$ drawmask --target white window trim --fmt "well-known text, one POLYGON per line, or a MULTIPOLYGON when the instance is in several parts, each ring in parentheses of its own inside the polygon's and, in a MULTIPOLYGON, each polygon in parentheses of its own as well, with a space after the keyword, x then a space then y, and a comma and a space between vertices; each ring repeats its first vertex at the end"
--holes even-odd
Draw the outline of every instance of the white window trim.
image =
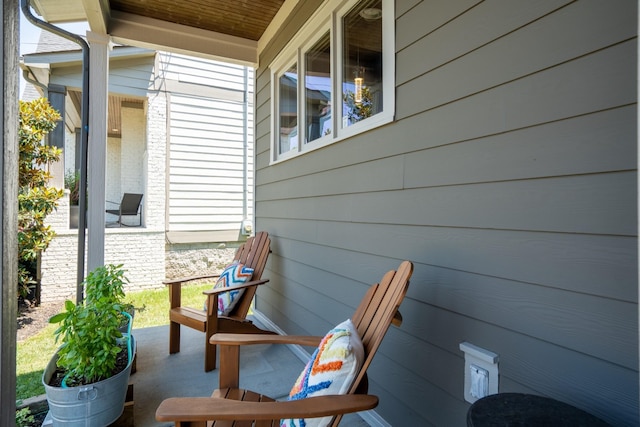
POLYGON ((327 0, 301 28, 269 66, 271 73, 271 146, 270 165, 281 162, 349 138, 393 121, 395 113, 395 17, 393 0, 382 0, 383 15, 382 20, 383 42, 383 111, 347 127, 341 127, 341 109, 335 108, 338 113, 332 115, 332 133, 305 144, 302 124, 307 117, 303 100, 305 68, 304 54, 316 41, 330 29, 331 47, 332 105, 342 105, 342 78, 341 68, 342 60, 342 31, 341 18, 360 0, 327 0), (278 79, 293 63, 297 63, 298 74, 297 107, 299 133, 298 140, 298 148, 279 154, 279 102, 278 79))
MULTIPOLYGON (((298 154, 299 150, 290 150, 278 156, 280 140, 280 130, 279 123, 280 117, 278 108, 279 104, 279 88, 277 83, 281 75, 294 64, 296 64, 296 70, 300 76, 300 65, 298 61, 298 55, 290 55, 277 70, 271 69, 271 113, 272 117, 271 124, 271 150, 272 154, 271 158, 272 162, 276 159, 279 161, 285 160, 298 154)), ((297 110, 298 120, 300 120, 299 104, 297 110)), ((299 86, 298 84, 297 99, 300 95, 299 86)), ((298 138, 298 148, 300 145, 300 138, 298 138)))
MULTIPOLYGON (((315 44, 320 38, 328 32, 330 32, 331 53, 330 66, 333 71, 335 64, 335 56, 333 52, 334 40, 334 31, 332 31, 332 22, 327 18, 324 22, 320 23, 318 27, 314 30, 314 34, 313 38, 309 38, 298 50, 299 77, 298 92, 298 101, 304 101, 306 71, 307 73, 305 55, 315 44)), ((308 126, 299 126, 300 129, 298 141, 298 154, 316 149, 327 144, 330 136, 322 136, 313 141, 304 143, 306 139, 308 126)), ((299 102, 299 122, 305 123, 307 111, 307 107, 306 102, 299 102)), ((335 85, 332 80, 332 100, 334 97, 335 85)), ((332 122, 335 120, 332 114, 332 122)))

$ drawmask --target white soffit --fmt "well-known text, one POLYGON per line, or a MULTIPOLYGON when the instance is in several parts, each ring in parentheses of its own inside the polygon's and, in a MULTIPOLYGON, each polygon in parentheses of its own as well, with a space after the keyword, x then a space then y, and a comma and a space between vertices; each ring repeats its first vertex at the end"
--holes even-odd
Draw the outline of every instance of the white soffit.
POLYGON ((86 21, 87 17, 81 0, 31 0, 30 3, 37 13, 39 15, 46 21, 50 23, 64 23, 71 22, 86 21))

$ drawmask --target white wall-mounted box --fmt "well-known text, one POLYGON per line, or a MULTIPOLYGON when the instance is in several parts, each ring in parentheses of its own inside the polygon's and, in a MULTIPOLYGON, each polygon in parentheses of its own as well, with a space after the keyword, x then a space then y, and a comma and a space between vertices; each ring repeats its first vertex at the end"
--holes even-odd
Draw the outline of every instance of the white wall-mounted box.
POLYGON ((464 379, 464 397, 467 402, 472 403, 485 396, 498 393, 499 385, 498 364, 499 358, 498 354, 482 348, 467 342, 460 343, 460 350, 464 352, 465 356, 464 379))

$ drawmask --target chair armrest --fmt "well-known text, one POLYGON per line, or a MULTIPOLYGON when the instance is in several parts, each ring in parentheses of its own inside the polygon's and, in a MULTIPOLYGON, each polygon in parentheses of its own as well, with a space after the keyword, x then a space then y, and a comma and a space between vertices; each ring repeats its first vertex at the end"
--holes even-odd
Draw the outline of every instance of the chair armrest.
POLYGON ((218 420, 266 420, 288 418, 314 418, 362 411, 375 408, 379 402, 377 396, 371 395, 326 395, 294 401, 260 402, 254 402, 215 398, 200 398, 196 397, 186 398, 171 398, 164 400, 156 410, 156 421, 195 421, 218 420))
POLYGON ((253 333, 218 333, 211 336, 209 343, 215 345, 220 344, 220 368, 218 380, 219 385, 219 389, 232 388, 238 388, 239 384, 240 362, 240 350, 242 345, 261 344, 294 344, 312 347, 317 347, 323 337, 313 336, 302 336, 253 333))
POLYGON ((310 346, 315 347, 319 345, 323 337, 319 336, 286 335, 256 334, 247 334, 241 333, 237 334, 231 333, 218 333, 213 335, 212 335, 209 342, 213 344, 236 346, 262 344, 295 344, 305 346, 310 346))
POLYGON ((248 282, 238 285, 207 290, 203 291, 203 294, 208 295, 215 295, 227 292, 246 288, 257 285, 261 285, 265 283, 269 282, 269 279, 265 279, 261 280, 253 281, 248 282))
POLYGON ((199 280, 205 279, 216 278, 220 277, 220 275, 202 275, 200 276, 196 276, 186 277, 169 280, 163 281, 162 283, 166 285, 180 284, 185 283, 190 281, 199 280))
POLYGON ((187 277, 163 281, 163 284, 167 285, 169 289, 169 294, 170 308, 174 309, 181 306, 181 290, 182 284, 195 280, 207 279, 219 277, 219 275, 203 275, 197 276, 187 277))

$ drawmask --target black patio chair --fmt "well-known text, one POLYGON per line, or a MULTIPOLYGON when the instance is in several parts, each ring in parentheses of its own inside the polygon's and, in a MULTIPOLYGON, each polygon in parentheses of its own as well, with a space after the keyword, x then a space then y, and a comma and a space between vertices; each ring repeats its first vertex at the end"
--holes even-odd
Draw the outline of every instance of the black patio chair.
POLYGON ((122 222, 122 216, 139 216, 139 224, 134 226, 142 226, 142 214, 141 201, 143 197, 143 194, 128 193, 124 193, 122 200, 119 204, 115 202, 106 201, 118 205, 118 209, 107 209, 105 212, 118 216, 117 223, 121 226, 131 226, 122 222))

